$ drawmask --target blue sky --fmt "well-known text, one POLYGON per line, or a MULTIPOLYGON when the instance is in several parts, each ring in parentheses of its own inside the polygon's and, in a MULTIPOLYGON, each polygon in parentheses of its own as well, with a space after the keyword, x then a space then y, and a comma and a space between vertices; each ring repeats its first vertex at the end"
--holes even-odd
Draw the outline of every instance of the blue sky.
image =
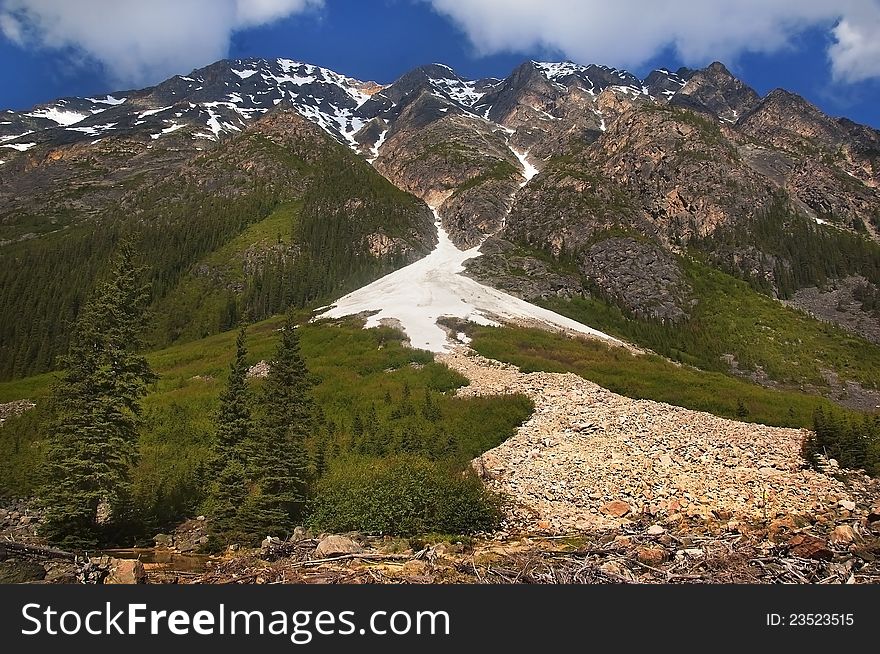
MULTIPOLYGON (((668 37, 635 23, 623 23, 640 34, 637 46, 602 38, 596 31, 594 12, 579 29, 576 9, 567 20, 534 20, 535 10, 571 1, 507 2, 512 9, 503 20, 486 20, 493 10, 493 0, 454 4, 454 0, 380 0, 373 2, 346 0, 277 0, 278 10, 271 15, 241 16, 250 0, 228 0, 233 13, 205 27, 197 20, 182 31, 181 43, 165 41, 157 46, 172 56, 129 62, 122 68, 113 48, 135 49, 114 42, 65 16, 50 22, 53 0, 0 0, 0 108, 21 109, 62 96, 90 95, 152 83, 223 57, 286 57, 319 64, 354 77, 386 82, 423 63, 444 62, 468 77, 504 76, 525 59, 570 59, 626 67, 642 77, 654 67, 700 66, 720 58, 742 79, 762 94, 778 86, 800 93, 832 115, 842 115, 880 128, 880 70, 864 69, 864 56, 871 56, 871 34, 845 33, 847 15, 833 10, 804 17, 793 25, 786 23, 785 0, 765 0, 764 4, 779 4, 779 14, 742 18, 742 26, 731 16, 729 33, 717 25, 717 16, 693 19, 692 26, 668 37), (200 32, 206 34, 204 43, 189 44, 200 32), (850 46, 846 52, 834 51, 835 43, 850 46), (746 25, 765 20, 766 27, 746 25)), ((122 9, 108 19, 111 30, 137 29, 145 20, 122 9)), ((164 0, 153 0, 156 40, 167 39, 167 27, 177 14, 162 15, 164 0)), ((150 51, 150 26, 137 30, 138 51, 150 51)), ((854 12, 880 7, 874 0, 854 0, 854 12)), ((608 23, 604 31, 616 29, 619 13, 598 18, 608 23)), ((177 5, 192 2, 194 9, 201 0, 177 0, 177 5)), ((636 0, 618 0, 618 6, 632 5, 636 0)), ((673 5, 680 0, 654 0, 658 2, 673 5)), ((114 6, 125 5, 125 0, 115 0, 114 6)), ((638 12, 625 19, 637 20, 638 12)), ((98 6, 103 0, 87 0, 98 6)))

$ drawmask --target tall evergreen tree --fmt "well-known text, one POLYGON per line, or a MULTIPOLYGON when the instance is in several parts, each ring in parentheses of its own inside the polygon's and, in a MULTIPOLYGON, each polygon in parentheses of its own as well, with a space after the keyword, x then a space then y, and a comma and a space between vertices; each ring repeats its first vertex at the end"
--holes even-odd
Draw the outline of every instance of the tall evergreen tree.
POLYGON ((141 353, 146 317, 145 309, 149 300, 149 287, 141 283, 142 271, 135 266, 133 248, 126 241, 121 246, 106 282, 100 283, 82 311, 73 331, 67 355, 61 361, 64 371, 52 391, 45 483, 39 494, 45 511, 44 533, 52 541, 75 547, 94 546, 100 539, 101 525, 117 518, 129 494, 130 467, 136 459, 141 400, 156 377, 141 353))
POLYGON ((248 493, 248 483, 245 463, 253 432, 253 428, 247 379, 246 326, 241 326, 236 342, 236 357, 231 365, 227 387, 220 399, 220 408, 217 415, 216 437, 213 464, 214 477, 210 486, 207 508, 210 517, 211 546, 216 548, 236 541, 242 536, 242 518, 240 513, 248 493))
POLYGON ((255 538, 289 533, 303 514, 305 504, 309 459, 304 443, 314 429, 315 411, 311 392, 312 382, 300 349, 299 335, 293 317, 289 315, 281 333, 281 339, 262 389, 261 402, 261 414, 252 442, 247 463, 254 486, 243 510, 243 519, 251 536, 255 538))

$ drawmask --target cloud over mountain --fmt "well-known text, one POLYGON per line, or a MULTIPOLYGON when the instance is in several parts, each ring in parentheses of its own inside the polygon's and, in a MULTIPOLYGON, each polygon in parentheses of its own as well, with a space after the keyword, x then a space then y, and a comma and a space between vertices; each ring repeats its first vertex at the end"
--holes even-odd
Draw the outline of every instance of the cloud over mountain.
POLYGON ((543 48, 581 62, 598 62, 627 67, 637 67, 671 47, 685 62, 701 66, 714 59, 733 60, 743 52, 771 53, 789 47, 797 35, 810 28, 828 29, 831 43, 828 54, 835 80, 851 82, 880 76, 880 0, 740 0, 736 2, 695 2, 691 0, 523 0, 427 0, 438 13, 452 19, 464 32, 478 53, 523 52, 543 48))
POLYGON ((224 57, 227 52, 232 34, 237 30, 267 24, 294 14, 323 7, 324 0, 149 0, 78 0, 74 3, 55 0, 0 0, 0 34, 21 46, 64 50, 68 49, 97 61, 105 67, 109 75, 119 84, 146 84, 224 57))

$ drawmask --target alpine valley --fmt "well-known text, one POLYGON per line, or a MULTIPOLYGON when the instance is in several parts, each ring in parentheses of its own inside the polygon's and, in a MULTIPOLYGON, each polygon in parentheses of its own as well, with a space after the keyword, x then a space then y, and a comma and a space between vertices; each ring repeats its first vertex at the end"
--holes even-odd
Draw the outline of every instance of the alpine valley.
MULTIPOLYGON (((480 581, 525 563, 534 534, 580 534, 561 546, 555 578, 570 581, 576 567, 591 580, 667 581, 678 572, 713 581, 804 581, 746 563, 758 551, 814 560, 808 580, 879 581, 880 383, 880 131, 824 113, 801 96, 777 89, 762 97, 717 61, 704 69, 655 70, 645 78, 602 65, 526 61, 504 79, 467 80, 443 64, 425 65, 386 85, 288 59, 223 60, 151 87, 86 98, 63 98, 22 111, 0 111, 0 467, 1 528, 27 543, 42 538, 39 490, 53 449, 46 426, 58 412, 56 374, 82 346, 78 331, 95 289, 125 269, 114 267, 118 251, 131 251, 137 276, 147 286, 144 355, 159 378, 147 380, 126 489, 100 536, 107 545, 158 543, 185 553, 218 545, 208 524, 233 500, 216 490, 217 415, 228 415, 235 379, 267 403, 253 415, 272 425, 284 348, 300 349, 310 377, 313 428, 302 436, 310 495, 296 540, 263 542, 265 579, 290 578, 282 563, 383 550, 391 536, 408 538, 401 561, 374 574, 480 581), (490 533, 497 539, 444 548, 411 540, 429 534, 490 533), (337 552, 318 533, 357 531, 360 536, 337 552), (700 533, 701 553, 665 533, 700 533), (237 327, 250 324, 235 361, 237 327), (296 348, 281 320, 298 323, 296 348), (577 549, 609 552, 576 560, 577 549), (745 555, 727 547, 730 532, 745 555)), ((201 581, 221 581, 242 572, 235 557, 201 581)), ((355 560, 345 574, 366 574, 355 560)), ((263 523, 269 536, 288 536, 263 523)))

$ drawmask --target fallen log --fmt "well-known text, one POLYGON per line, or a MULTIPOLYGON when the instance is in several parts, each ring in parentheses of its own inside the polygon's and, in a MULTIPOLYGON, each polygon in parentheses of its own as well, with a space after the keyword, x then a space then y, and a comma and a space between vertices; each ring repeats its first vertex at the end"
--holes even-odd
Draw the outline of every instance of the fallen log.
POLYGON ((36 557, 53 558, 76 560, 77 556, 73 553, 49 547, 36 545, 29 545, 12 541, 0 541, 0 548, 4 549, 9 553, 17 554, 36 557))

